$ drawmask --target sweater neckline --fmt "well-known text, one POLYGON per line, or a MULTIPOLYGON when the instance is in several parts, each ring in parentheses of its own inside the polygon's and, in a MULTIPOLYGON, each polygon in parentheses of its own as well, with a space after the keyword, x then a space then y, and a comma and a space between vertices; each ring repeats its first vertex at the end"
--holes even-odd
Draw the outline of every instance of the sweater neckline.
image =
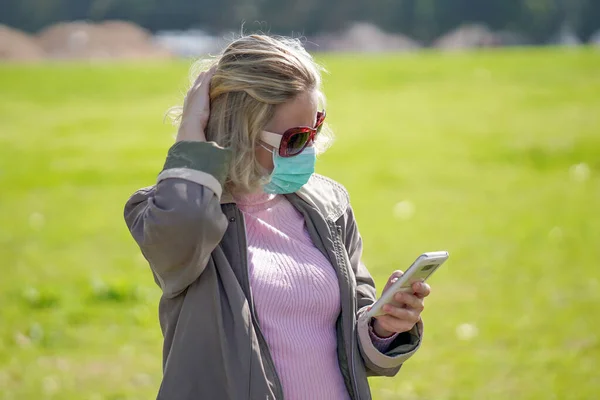
POLYGON ((266 193, 260 189, 255 192, 239 195, 235 197, 236 203, 241 210, 245 212, 252 213, 264 211, 272 208, 283 199, 282 195, 266 193))

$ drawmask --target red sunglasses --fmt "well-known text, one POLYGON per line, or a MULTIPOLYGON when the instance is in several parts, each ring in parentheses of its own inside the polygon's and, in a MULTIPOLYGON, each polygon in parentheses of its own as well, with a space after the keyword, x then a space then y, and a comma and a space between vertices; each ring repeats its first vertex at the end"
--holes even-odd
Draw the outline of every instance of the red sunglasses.
POLYGON ((283 135, 267 131, 263 131, 261 135, 261 140, 266 143, 278 149, 278 154, 282 157, 292 157, 301 153, 304 149, 315 141, 317 134, 321 131, 326 114, 325 111, 317 112, 317 120, 314 128, 308 127, 296 127, 286 130, 283 135))

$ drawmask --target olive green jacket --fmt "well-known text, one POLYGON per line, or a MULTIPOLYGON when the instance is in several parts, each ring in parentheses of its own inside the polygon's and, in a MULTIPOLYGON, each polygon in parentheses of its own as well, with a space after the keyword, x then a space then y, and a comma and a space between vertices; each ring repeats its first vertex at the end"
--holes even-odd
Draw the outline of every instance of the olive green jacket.
MULTIPOLYGON (((254 309, 247 267, 247 248, 243 216, 231 197, 222 190, 229 166, 230 152, 213 143, 199 142, 177 142, 170 150, 157 184, 134 193, 125 206, 125 219, 133 237, 148 261, 156 282, 163 292, 159 306, 159 318, 164 338, 163 355, 163 378, 157 398, 167 400, 242 400, 283 399, 282 388, 254 309)), ((385 354, 379 352, 372 343, 368 331, 369 322, 363 311, 376 300, 374 281, 361 261, 362 243, 346 191, 339 183, 315 174, 302 189, 286 197, 304 217, 308 231, 315 245, 328 259, 336 270, 339 283, 341 310, 336 326, 339 364, 351 399, 371 399, 367 375, 394 376, 403 364, 420 346, 423 325, 418 323, 412 331, 399 335, 385 354)))

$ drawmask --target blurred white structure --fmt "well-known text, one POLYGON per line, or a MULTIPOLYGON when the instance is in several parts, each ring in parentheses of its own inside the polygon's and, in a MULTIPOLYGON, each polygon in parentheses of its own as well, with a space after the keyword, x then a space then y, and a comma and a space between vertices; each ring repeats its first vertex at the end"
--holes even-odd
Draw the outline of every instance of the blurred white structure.
POLYGON ((188 30, 184 31, 161 31, 156 33, 154 37, 154 41, 174 54, 184 57, 195 57, 218 52, 220 50, 219 39, 200 30, 188 30))
POLYGON ((590 37, 589 42, 592 45, 598 47, 600 47, 600 30, 596 32, 590 37))
POLYGON ((562 26, 559 32, 551 39, 550 44, 569 47, 575 47, 581 45, 581 41, 577 35, 574 29, 570 25, 565 23, 562 26))

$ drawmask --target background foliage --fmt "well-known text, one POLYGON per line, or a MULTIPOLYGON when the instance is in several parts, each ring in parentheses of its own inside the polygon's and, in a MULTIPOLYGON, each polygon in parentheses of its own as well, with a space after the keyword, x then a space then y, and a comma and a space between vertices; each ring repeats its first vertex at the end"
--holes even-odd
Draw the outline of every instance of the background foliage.
POLYGON ((108 19, 121 19, 130 20, 152 30, 179 29, 198 27, 217 33, 227 30, 239 30, 242 21, 246 21, 252 29, 260 28, 282 34, 299 33, 307 35, 338 30, 350 21, 370 21, 391 32, 401 32, 426 43, 463 23, 472 22, 484 23, 497 30, 509 30, 523 34, 538 42, 544 42, 552 38, 564 24, 570 25, 581 38, 586 39, 600 27, 600 1, 594 0, 357 0, 174 0, 165 1, 151 0, 4 0, 0 4, 0 22, 27 31, 36 31, 54 22, 81 19, 96 21, 108 19), (254 25, 257 20, 264 23, 254 25))

